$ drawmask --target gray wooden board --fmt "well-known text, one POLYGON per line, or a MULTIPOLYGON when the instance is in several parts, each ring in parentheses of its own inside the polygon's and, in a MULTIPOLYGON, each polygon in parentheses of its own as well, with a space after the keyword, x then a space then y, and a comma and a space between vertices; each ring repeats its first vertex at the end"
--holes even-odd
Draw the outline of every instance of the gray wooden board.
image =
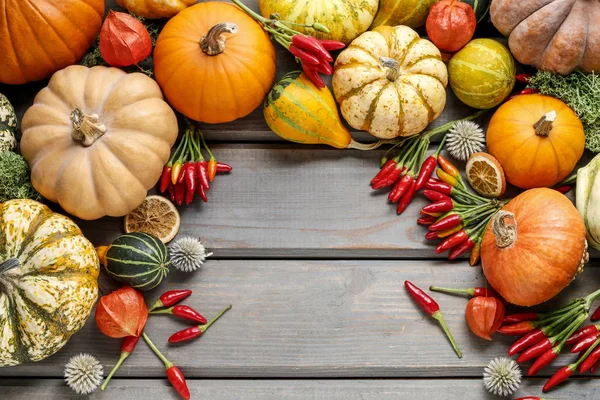
MULTIPOLYGON (((196 274, 172 273, 168 283, 148 295, 149 304, 165 289, 190 288, 195 294, 185 301, 209 318, 229 303, 234 307, 199 339, 186 344, 170 345, 166 342, 170 335, 188 325, 169 316, 151 316, 145 331, 174 363, 182 367, 188 376, 205 378, 348 377, 478 377, 491 358, 505 354, 514 338, 495 335, 492 342, 481 340, 471 334, 465 322, 464 314, 467 298, 435 294, 448 324, 464 354, 462 359, 457 358, 436 322, 421 311, 406 292, 402 282, 406 279, 425 289, 430 285, 465 288, 483 284, 481 269, 469 267, 465 262, 450 263, 437 261, 279 261, 211 260, 196 274)), ((0 369, 0 376, 60 377, 65 363, 74 354, 88 352, 98 357, 106 368, 111 368, 119 354, 120 341, 103 336, 91 317, 83 330, 75 335, 63 350, 42 362, 0 369)), ((162 364, 143 342, 117 373, 121 377, 161 377, 165 373, 162 364)), ((590 293, 600 286, 598 267, 588 266, 581 277, 561 294, 557 301, 547 304, 543 309, 565 303, 572 298, 590 293)), ((544 376, 575 358, 566 353, 550 368, 543 370, 544 376)), ((105 291, 116 286, 104 276, 101 283, 105 291)))
MULTIPOLYGON (((188 386, 193 399, 204 398, 214 400, 305 400, 309 399, 318 400, 429 400, 433 399, 458 400, 491 400, 499 398, 486 392, 481 379, 398 380, 393 379, 377 380, 321 380, 188 380, 188 386)), ((166 379, 154 380, 113 379, 105 392, 97 392, 86 398, 93 399, 128 400, 162 400, 177 397, 166 379)), ((0 379, 0 389, 3 399, 20 400, 62 400, 81 398, 77 396, 60 380, 0 379)), ((549 394, 552 399, 566 399, 589 400, 600 398, 600 387, 597 380, 586 379, 570 382, 558 387, 549 394)), ((539 396, 545 379, 526 379, 514 397, 532 395, 539 396)))

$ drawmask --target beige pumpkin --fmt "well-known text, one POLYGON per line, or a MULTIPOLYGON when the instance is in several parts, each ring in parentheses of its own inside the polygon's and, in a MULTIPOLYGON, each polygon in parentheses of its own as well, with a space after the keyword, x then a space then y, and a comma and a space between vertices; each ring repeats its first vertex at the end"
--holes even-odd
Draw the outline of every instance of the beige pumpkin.
POLYGON ((173 111, 163 99, 159 86, 155 81, 141 73, 128 74, 118 68, 70 66, 54 74, 48 85, 37 94, 33 104, 25 113, 22 124, 21 152, 30 165, 32 184, 46 199, 59 203, 67 212, 86 220, 96 219, 106 215, 113 216, 123 216, 141 204, 147 195, 147 191, 157 182, 178 133, 177 119, 173 111))
POLYGON ((354 128, 367 131, 376 137, 385 139, 416 134, 424 130, 429 123, 440 115, 445 105, 448 76, 446 66, 442 61, 440 52, 430 41, 423 39, 412 29, 406 26, 389 27, 381 26, 372 31, 366 32, 353 41, 337 58, 333 78, 333 91, 345 119, 354 128))

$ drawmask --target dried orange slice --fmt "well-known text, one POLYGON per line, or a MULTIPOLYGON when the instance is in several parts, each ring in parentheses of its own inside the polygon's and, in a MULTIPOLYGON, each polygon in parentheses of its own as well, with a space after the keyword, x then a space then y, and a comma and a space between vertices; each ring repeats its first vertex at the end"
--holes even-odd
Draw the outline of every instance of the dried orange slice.
POLYGON ((491 155, 483 152, 478 152, 471 155, 466 165, 466 172, 468 181, 475 191, 484 196, 490 198, 500 197, 506 191, 506 181, 504 172, 502 167, 498 160, 491 155))
POLYGON ((142 232, 150 234, 160 239, 163 243, 167 243, 173 239, 178 233, 180 226, 180 216, 174 204, 163 196, 152 195, 146 197, 141 205, 125 216, 124 227, 126 233, 137 232, 142 232))

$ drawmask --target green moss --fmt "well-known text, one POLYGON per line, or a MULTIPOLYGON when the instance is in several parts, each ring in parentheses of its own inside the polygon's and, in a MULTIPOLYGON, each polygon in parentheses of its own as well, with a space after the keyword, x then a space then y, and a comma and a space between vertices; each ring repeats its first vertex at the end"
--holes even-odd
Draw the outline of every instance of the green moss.
POLYGON ((0 152, 0 203, 9 200, 27 198, 40 201, 44 198, 32 187, 30 180, 30 171, 27 162, 19 155, 11 151, 0 152))

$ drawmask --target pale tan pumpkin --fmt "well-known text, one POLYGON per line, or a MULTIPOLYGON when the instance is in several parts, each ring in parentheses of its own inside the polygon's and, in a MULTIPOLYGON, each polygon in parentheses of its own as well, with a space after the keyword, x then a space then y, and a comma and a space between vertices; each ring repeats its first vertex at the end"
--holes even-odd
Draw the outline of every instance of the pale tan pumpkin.
POLYGON ((136 15, 149 19, 169 18, 186 8, 197 3, 197 0, 117 0, 117 4, 125 8, 130 12, 136 15))
POLYGON ((419 133, 433 120, 439 116, 445 105, 448 76, 446 67, 442 61, 440 52, 430 41, 423 39, 413 30, 406 26, 389 27, 381 26, 372 31, 364 33, 356 39, 337 57, 333 79, 333 91, 345 119, 354 128, 364 130, 379 138, 393 138, 399 136, 407 136, 419 133))
POLYGON ((70 66, 54 74, 47 87, 41 90, 24 116, 22 124, 21 152, 31 166, 33 186, 47 199, 58 203, 68 212, 80 218, 90 220, 106 216, 123 216, 141 204, 147 195, 147 190, 154 186, 169 156, 171 147, 177 136, 178 128, 175 114, 163 98, 159 87, 155 81, 141 73, 128 74, 118 68, 70 66))
POLYGON ((39 361, 53 354, 66 344, 70 337, 83 327, 97 299, 99 266, 98 258, 94 247, 82 234, 81 230, 69 218, 51 211, 47 206, 32 200, 22 199, 0 203, 0 367, 15 365, 29 361, 39 361))
POLYGON ((600 71, 600 2, 596 0, 528 0, 524 1, 508 0, 493 0, 490 9, 492 22, 501 33, 509 37, 509 46, 515 58, 522 63, 532 65, 538 69, 554 71, 560 74, 568 74, 578 67, 586 72, 600 71))

